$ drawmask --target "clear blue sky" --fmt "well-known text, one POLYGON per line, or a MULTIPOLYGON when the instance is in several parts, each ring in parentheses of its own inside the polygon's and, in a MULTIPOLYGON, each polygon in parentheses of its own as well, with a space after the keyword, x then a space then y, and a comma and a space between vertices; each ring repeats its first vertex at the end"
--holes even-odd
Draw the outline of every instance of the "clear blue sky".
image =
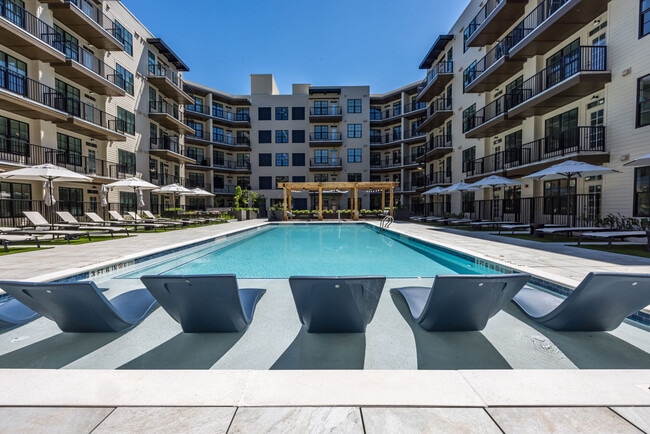
POLYGON ((417 67, 439 35, 447 33, 470 0, 184 0, 121 0, 155 36, 163 39, 190 68, 184 78, 233 94, 250 94, 250 73, 273 73, 281 93, 291 93, 292 83, 309 83, 317 86, 336 85, 371 85, 371 93, 383 93, 424 78, 425 73, 417 67))

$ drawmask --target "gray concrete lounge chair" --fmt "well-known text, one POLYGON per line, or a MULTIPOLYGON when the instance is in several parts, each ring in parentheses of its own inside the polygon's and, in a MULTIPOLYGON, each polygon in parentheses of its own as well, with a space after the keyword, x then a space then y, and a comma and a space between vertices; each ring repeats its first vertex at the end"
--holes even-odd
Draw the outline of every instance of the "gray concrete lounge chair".
POLYGON ((33 320, 40 316, 38 314, 26 306, 15 299, 10 299, 4 302, 0 302, 0 329, 8 328, 23 324, 33 320))
POLYGON ((514 274, 470 275, 438 275, 434 280, 432 287, 410 287, 394 288, 390 291, 403 296, 409 307, 413 319, 424 329, 430 331, 475 331, 484 329, 488 320, 499 312, 528 281, 531 276, 527 274, 518 273, 514 274))
POLYGON ((384 276, 326 277, 302 276, 293 276, 288 279, 301 323, 306 326, 308 333, 364 333, 367 325, 372 319, 376 310, 386 280, 384 276))
POLYGON ((147 289, 140 289, 127 292, 117 296, 109 301, 95 284, 90 281, 67 283, 50 283, 7 281, 0 281, 0 288, 34 311, 49 319, 54 320, 62 331, 75 333, 88 332, 120 332, 128 330, 142 321, 157 305, 156 301, 147 289))
POLYGON ((266 290, 262 289, 245 288, 239 289, 235 275, 202 275, 174 276, 149 275, 141 277, 141 280, 170 316, 180 323, 184 332, 189 333, 218 332, 239 332, 244 330, 252 321, 256 305, 266 290))
POLYGON ((650 305, 650 274, 636 274, 593 272, 588 274, 580 284, 564 299, 546 292, 526 287, 513 298, 514 302, 524 314, 542 326, 559 331, 610 331, 618 327, 626 317, 650 305))

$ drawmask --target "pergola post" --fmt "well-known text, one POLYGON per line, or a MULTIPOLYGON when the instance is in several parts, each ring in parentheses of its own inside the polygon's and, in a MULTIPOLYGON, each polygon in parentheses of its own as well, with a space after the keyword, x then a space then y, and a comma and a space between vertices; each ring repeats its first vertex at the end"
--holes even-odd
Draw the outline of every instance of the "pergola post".
POLYGON ((382 188, 381 193, 381 208, 382 214, 385 208, 385 189, 382 188))
POLYGON ((391 217, 394 216, 394 210, 393 212, 394 202, 394 185, 391 185, 390 188, 389 195, 390 205, 390 209, 389 214, 391 217))
POLYGON ((322 186, 320 186, 318 187, 319 197, 318 216, 318 220, 321 221, 323 220, 322 207, 323 202, 322 199, 322 194, 323 190, 322 186))
POLYGON ((358 212, 358 190, 357 186, 353 186, 353 220, 357 221, 359 217, 358 212))
POLYGON ((287 209, 287 186, 283 187, 283 221, 287 221, 288 220, 287 209))
POLYGON ((292 190, 290 189, 288 189, 287 198, 287 206, 288 212, 292 212, 292 190))

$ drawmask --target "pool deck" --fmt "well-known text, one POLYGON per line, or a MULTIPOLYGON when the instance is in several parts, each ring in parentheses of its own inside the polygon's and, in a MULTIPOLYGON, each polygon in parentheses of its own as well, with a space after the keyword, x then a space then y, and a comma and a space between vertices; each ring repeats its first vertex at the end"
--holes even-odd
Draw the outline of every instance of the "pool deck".
MULTIPOLYGON (((611 333, 589 334, 586 345, 601 346, 566 356, 579 341, 574 334, 559 334, 531 328, 509 328, 518 319, 516 309, 495 316, 485 331, 467 340, 454 334, 437 334, 436 345, 454 347, 461 356, 484 349, 484 336, 508 359, 510 369, 473 369, 471 363, 452 360, 466 369, 421 369, 395 354, 414 344, 399 342, 414 333, 398 314, 394 324, 381 309, 369 327, 365 369, 311 370, 233 369, 233 366, 253 366, 256 362, 222 359, 210 369, 118 369, 120 354, 113 355, 113 338, 85 345, 93 348, 106 347, 105 354, 98 351, 66 365, 43 358, 28 369, 0 369, 0 432, 107 432, 169 432, 190 431, 235 432, 490 432, 650 432, 650 342, 648 330, 625 324, 611 333), (398 368, 388 370, 375 359, 372 339, 388 330, 398 334, 394 342, 380 342, 387 358, 398 368), (606 364, 589 357, 595 352, 606 353, 627 348, 629 360, 619 365, 613 359, 606 364), (514 344, 540 347, 519 357, 508 352, 514 344), (532 365, 527 356, 552 369, 525 369, 532 365), (565 354, 554 352, 557 345, 565 354)), ((523 271, 553 282, 575 287, 589 271, 650 272, 650 260, 578 248, 556 243, 541 243, 496 236, 486 232, 457 230, 412 223, 394 223, 392 230, 523 271)), ((0 262, 0 276, 4 279, 52 280, 71 273, 197 240, 266 223, 261 220, 154 233, 144 233, 100 243, 58 247, 3 257, 0 262)), ((50 336, 48 345, 79 345, 80 335, 53 334, 43 319, 17 329, 0 333, 0 355, 12 354, 6 347, 30 338, 29 333, 50 336)), ((115 340, 127 343, 143 332, 137 328, 115 340)), ((286 341, 263 343, 260 353, 269 346, 287 347, 286 341)), ((247 336, 259 333, 253 324, 239 344, 245 345, 247 336)), ((179 352, 183 349, 176 332, 171 335, 179 352)), ((296 334, 294 330, 286 336, 290 343, 296 334)), ((161 328, 176 326, 171 320, 161 328)))

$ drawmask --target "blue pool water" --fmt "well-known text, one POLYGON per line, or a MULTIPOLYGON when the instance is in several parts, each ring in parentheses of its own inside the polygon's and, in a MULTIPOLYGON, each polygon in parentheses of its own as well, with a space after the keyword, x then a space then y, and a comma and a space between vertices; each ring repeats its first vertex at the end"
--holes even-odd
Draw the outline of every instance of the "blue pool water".
POLYGON ((394 278, 433 277, 439 274, 489 274, 495 271, 432 246, 385 232, 381 233, 372 226, 355 224, 311 224, 307 225, 278 225, 250 234, 226 239, 190 252, 177 252, 121 277, 136 278, 146 274, 164 274, 169 275, 235 273, 239 278, 287 278, 294 275, 381 275, 394 278))

